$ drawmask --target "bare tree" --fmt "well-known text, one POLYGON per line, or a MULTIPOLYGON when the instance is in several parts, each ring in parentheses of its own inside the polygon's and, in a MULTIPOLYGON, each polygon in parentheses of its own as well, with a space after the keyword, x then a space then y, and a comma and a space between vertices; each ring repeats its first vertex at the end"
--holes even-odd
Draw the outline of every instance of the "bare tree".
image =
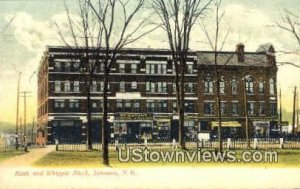
POLYGON ((114 64, 116 64, 118 54, 125 46, 133 43, 149 33, 155 30, 158 26, 153 27, 147 30, 142 30, 142 28, 148 25, 147 19, 143 18, 140 20, 138 19, 138 15, 143 9, 146 0, 127 1, 129 0, 98 0, 96 4, 90 0, 86 0, 96 16, 98 24, 103 28, 103 34, 102 38, 103 42, 100 48, 103 53, 104 58, 101 60, 104 65, 104 80, 103 103, 102 134, 103 164, 109 165, 109 152, 108 148, 110 133, 110 127, 108 121, 108 97, 107 95, 111 69, 114 64))
MULTIPOLYGON (((225 14, 225 12, 220 12, 221 4, 222 4, 222 0, 214 0, 215 12, 215 24, 214 33, 208 31, 207 27, 203 22, 201 25, 210 46, 214 54, 214 73, 216 81, 215 94, 216 107, 218 127, 219 150, 222 151, 223 146, 222 143, 222 128, 221 130, 222 124, 221 106, 220 91, 220 71, 219 64, 220 66, 219 57, 219 52, 222 51, 228 36, 230 32, 230 29, 227 30, 223 39, 219 39, 221 38, 220 33, 220 29, 221 31, 220 25, 225 14), (215 36, 210 36, 213 35, 215 36)), ((233 56, 229 56, 225 62, 222 63, 226 65, 232 57, 233 56)))
POLYGON ((183 1, 179 0, 152 0, 152 6, 156 14, 160 19, 162 28, 166 33, 168 38, 168 42, 172 53, 173 64, 175 65, 175 79, 177 106, 179 118, 179 144, 182 149, 185 149, 185 144, 184 121, 184 117, 185 84, 185 79, 186 65, 190 42, 190 37, 192 29, 197 21, 204 15, 210 4, 211 0, 206 1, 202 0, 187 0, 183 1))
POLYGON ((300 17, 296 14, 288 10, 285 10, 284 12, 284 16, 281 16, 281 20, 277 22, 275 22, 275 26, 279 28, 288 32, 293 35, 293 36, 296 40, 299 46, 300 46, 300 17))
POLYGON ((92 11, 85 0, 78 0, 77 4, 79 11, 79 15, 73 16, 68 6, 64 0, 64 4, 67 18, 67 30, 62 28, 62 26, 57 23, 55 23, 56 28, 59 36, 62 42, 66 45, 68 49, 72 50, 73 55, 71 59, 74 63, 80 61, 80 66, 76 68, 81 74, 80 80, 81 78, 85 84, 86 102, 87 117, 86 138, 86 143, 87 149, 92 150, 92 123, 91 93, 92 85, 95 78, 95 74, 97 67, 99 67, 100 63, 98 58, 99 54, 97 51, 91 51, 92 48, 99 47, 101 46, 101 38, 103 31, 102 27, 95 22, 95 18, 93 16, 92 11))

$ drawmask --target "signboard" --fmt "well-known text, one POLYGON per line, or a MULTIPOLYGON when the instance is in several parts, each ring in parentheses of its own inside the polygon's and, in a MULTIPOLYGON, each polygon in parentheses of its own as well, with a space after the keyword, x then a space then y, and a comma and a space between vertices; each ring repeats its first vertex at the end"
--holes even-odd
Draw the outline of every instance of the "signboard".
POLYGON ((119 113, 121 114, 117 114, 115 117, 115 119, 120 120, 152 120, 153 118, 154 117, 150 114, 144 113, 119 113))
POLYGON ((206 132, 200 133, 202 132, 198 133, 198 140, 201 141, 206 141, 210 140, 210 133, 206 132))
MULTIPOLYGON (((221 122, 221 127, 241 127, 241 124, 237 121, 228 121, 224 122, 221 122)), ((212 127, 218 127, 219 123, 220 122, 215 122, 217 121, 213 122, 210 123, 212 123, 212 127)))

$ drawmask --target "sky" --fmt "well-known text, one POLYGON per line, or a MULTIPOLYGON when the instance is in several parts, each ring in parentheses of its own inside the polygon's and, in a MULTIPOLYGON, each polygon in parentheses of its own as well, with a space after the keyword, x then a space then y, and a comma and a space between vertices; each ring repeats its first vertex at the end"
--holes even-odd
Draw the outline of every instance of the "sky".
MULTIPOLYGON (((27 101, 28 108, 27 120, 31 120, 36 115, 37 87, 37 80, 36 73, 39 63, 47 45, 62 45, 53 23, 58 23, 65 28, 66 20, 66 16, 62 0, 0 0, 0 111, 0 122, 6 122, 15 123, 16 109, 17 80, 18 72, 22 71, 21 82, 21 91, 32 91, 27 101), (13 18, 13 20, 6 29, 6 27, 13 18)), ((234 51, 237 43, 245 43, 245 51, 256 51, 259 45, 269 43, 273 44, 276 51, 285 52, 300 52, 300 47, 292 35, 277 28, 271 26, 280 19, 281 11, 285 9, 298 13, 300 8, 300 0, 223 0, 221 10, 225 12, 224 19, 221 26, 221 30, 224 35, 229 28, 230 32, 223 50, 234 51)), ((292 111, 292 87, 296 85, 300 87, 300 69, 288 65, 278 66, 278 87, 282 88, 283 107, 289 111, 292 111)), ((128 47, 134 47, 169 48, 166 40, 166 36, 162 35, 162 31, 157 30, 128 47)), ((191 43, 190 45, 192 50, 211 50, 205 42, 207 40, 198 22, 194 28, 191 38, 191 43)), ((278 63, 288 61, 300 65, 300 55, 281 53, 276 53, 278 63)), ((209 32, 214 32, 212 12, 209 12, 206 17, 200 22, 206 24, 209 32)), ((72 15, 77 15, 76 6, 76 0, 67 0, 67 4, 72 8, 72 15)), ((21 116, 23 111, 23 99, 20 100, 21 116)))

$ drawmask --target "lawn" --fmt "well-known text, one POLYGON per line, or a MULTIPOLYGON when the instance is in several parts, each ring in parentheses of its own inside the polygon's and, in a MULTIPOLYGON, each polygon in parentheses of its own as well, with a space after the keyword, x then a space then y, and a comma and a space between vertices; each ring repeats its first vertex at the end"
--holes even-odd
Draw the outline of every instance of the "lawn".
MULTIPOLYGON (((178 163, 174 161, 168 162, 164 162, 160 161, 156 162, 147 162, 143 161, 138 163, 131 161, 124 163, 119 161, 118 154, 114 151, 110 152, 110 163, 111 167, 121 168, 122 167, 146 167, 177 166, 199 167, 204 166, 234 166, 241 167, 239 166, 254 167, 296 167, 300 168, 300 150, 290 150, 284 149, 275 151, 278 152, 278 163, 255 163, 253 162, 249 163, 237 162, 222 162, 224 163, 217 162, 199 162, 195 160, 191 162, 187 161, 178 163)), ((101 163, 101 152, 97 151, 83 152, 65 152, 59 151, 50 153, 33 164, 38 167, 85 167, 89 168, 98 167, 104 167, 101 163)), ((241 158, 242 151, 236 150, 236 158, 241 158)), ((190 151, 191 153, 194 151, 190 151)), ((124 154, 125 157, 125 151, 124 154)))
POLYGON ((24 154, 25 153, 26 153, 25 151, 21 150, 8 149, 4 151, 0 151, 0 161, 3 161, 12 157, 24 154))

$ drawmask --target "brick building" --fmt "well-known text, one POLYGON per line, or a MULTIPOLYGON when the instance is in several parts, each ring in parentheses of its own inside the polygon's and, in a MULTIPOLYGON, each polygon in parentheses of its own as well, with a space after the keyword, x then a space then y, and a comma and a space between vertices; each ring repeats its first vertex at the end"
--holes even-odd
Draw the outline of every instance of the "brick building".
MULTIPOLYGON (((122 138, 129 142, 146 137, 156 140, 178 138, 178 117, 176 112, 175 77, 170 50, 156 49, 124 49, 118 55, 117 63, 112 66, 109 84, 109 119, 111 130, 111 138, 122 138)), ((276 79, 277 69, 274 58, 271 54, 274 50, 271 46, 267 52, 244 52, 244 46, 240 44, 235 52, 219 52, 218 67, 221 73, 220 88, 222 104, 222 115, 224 136, 230 136, 243 137, 245 124, 243 78, 247 78, 246 85, 248 109, 251 125, 251 130, 253 135, 269 136, 276 127, 277 117, 277 102, 276 79)), ((80 49, 69 49, 65 47, 48 47, 41 61, 38 76, 38 127, 43 130, 48 142, 52 143, 56 139, 70 138, 73 142, 84 142, 86 133, 87 109, 84 75, 80 70, 82 62, 78 56, 80 49)), ((197 132, 208 131, 214 134, 216 129, 215 80, 213 69, 213 52, 201 52, 189 52, 186 71, 185 104, 186 115, 185 120, 186 137, 192 139, 196 137, 197 132)), ((92 137, 94 141, 100 141, 100 135, 102 107, 103 74, 101 66, 96 71, 91 91, 92 123, 92 137)))

